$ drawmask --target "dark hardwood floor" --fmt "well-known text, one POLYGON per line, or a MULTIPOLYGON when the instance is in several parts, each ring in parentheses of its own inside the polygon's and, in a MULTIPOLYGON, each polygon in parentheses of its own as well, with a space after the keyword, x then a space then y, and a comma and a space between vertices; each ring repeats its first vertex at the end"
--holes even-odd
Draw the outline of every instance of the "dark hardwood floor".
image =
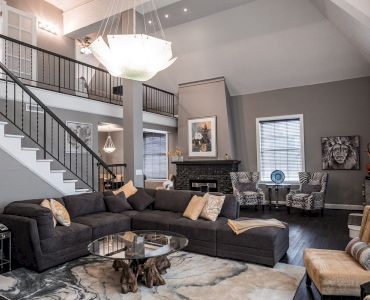
MULTIPOLYGON (((275 218, 288 223, 290 231, 290 243, 287 255, 280 261, 285 263, 303 266, 303 252, 305 248, 316 248, 329 249, 344 250, 350 239, 348 233, 347 222, 348 214, 353 211, 339 210, 332 210, 326 209, 323 218, 317 213, 311 216, 303 215, 301 211, 293 209, 290 215, 288 215, 285 207, 281 207, 277 211, 274 207, 271 211, 266 208, 264 213, 260 207, 256 212, 254 208, 241 209, 241 217, 271 218, 275 218)), ((294 300, 316 299, 320 299, 319 295, 315 289, 307 289, 305 283, 305 279, 301 283, 294 300)))

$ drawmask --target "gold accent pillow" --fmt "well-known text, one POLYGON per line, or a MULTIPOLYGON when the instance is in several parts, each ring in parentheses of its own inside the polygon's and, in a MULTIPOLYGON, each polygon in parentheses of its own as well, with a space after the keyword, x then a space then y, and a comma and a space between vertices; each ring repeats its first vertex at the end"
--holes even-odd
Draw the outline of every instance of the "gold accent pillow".
POLYGON ((54 216, 52 212, 50 201, 47 199, 45 199, 39 204, 43 207, 50 209, 53 219, 54 228, 55 226, 56 228, 57 221, 54 216))
POLYGON ((188 205, 184 213, 183 212, 183 216, 192 220, 197 220, 199 217, 207 201, 208 200, 204 197, 202 197, 194 195, 188 205))
POLYGON ((71 222, 69 214, 65 207, 60 203, 57 201, 53 199, 50 199, 51 209, 54 216, 58 222, 59 223, 64 226, 70 226, 71 224, 71 222))
POLYGON ((131 180, 117 190, 113 191, 113 194, 116 196, 122 192, 125 194, 126 199, 133 195, 138 191, 134 185, 133 184, 132 180, 131 180))
POLYGON ((205 205, 201 213, 200 217, 204 219, 212 221, 216 221, 218 216, 220 213, 225 199, 225 195, 215 195, 207 193, 204 196, 207 200, 205 205))

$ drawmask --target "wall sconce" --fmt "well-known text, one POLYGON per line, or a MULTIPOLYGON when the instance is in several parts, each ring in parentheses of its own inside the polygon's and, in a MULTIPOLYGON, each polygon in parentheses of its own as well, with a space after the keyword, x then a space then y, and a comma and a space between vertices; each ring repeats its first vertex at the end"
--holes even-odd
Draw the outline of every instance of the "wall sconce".
POLYGON ((56 26, 45 21, 39 20, 38 23, 38 28, 39 28, 55 35, 59 34, 58 33, 57 27, 56 26))

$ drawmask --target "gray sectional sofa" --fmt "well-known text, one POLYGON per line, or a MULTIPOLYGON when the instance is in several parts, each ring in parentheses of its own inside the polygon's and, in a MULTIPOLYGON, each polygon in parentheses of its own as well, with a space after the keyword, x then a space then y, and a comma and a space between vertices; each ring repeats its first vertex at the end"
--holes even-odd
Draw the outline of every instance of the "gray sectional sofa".
POLYGON ((239 217, 239 204, 232 195, 227 195, 220 215, 216 222, 200 219, 193 221, 183 217, 182 215, 192 196, 201 193, 189 191, 174 191, 145 189, 145 192, 154 198, 154 202, 143 211, 129 210, 119 213, 112 213, 108 211, 104 201, 104 194, 99 192, 64 197, 57 200, 66 207, 73 223, 68 227, 58 225, 54 228, 50 210, 39 205, 43 199, 20 201, 14 202, 5 207, 4 213, 0 215, 0 222, 9 227, 13 234, 12 253, 16 265, 40 271, 88 254, 87 247, 88 243, 105 235, 130 230, 161 230, 170 231, 182 234, 189 239, 189 244, 185 250, 208 255, 234 259, 272 266, 284 256, 289 246, 289 228, 283 229, 269 227, 253 229, 237 236, 231 230, 227 224, 227 219, 235 219, 239 217))

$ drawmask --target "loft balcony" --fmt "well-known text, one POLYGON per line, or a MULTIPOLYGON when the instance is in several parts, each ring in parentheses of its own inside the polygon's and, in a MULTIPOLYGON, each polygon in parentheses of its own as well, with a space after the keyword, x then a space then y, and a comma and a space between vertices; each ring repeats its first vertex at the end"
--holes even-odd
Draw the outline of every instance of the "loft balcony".
MULTIPOLYGON (((123 106, 124 101, 123 78, 111 76, 106 70, 35 46, 27 43, 22 42, 4 35, 0 35, 0 49, 2 60, 7 68, 25 84, 31 86, 64 94, 76 96, 106 103, 114 105, 123 106)), ((165 91, 143 83, 143 111, 170 117, 175 117, 175 94, 165 91)))

